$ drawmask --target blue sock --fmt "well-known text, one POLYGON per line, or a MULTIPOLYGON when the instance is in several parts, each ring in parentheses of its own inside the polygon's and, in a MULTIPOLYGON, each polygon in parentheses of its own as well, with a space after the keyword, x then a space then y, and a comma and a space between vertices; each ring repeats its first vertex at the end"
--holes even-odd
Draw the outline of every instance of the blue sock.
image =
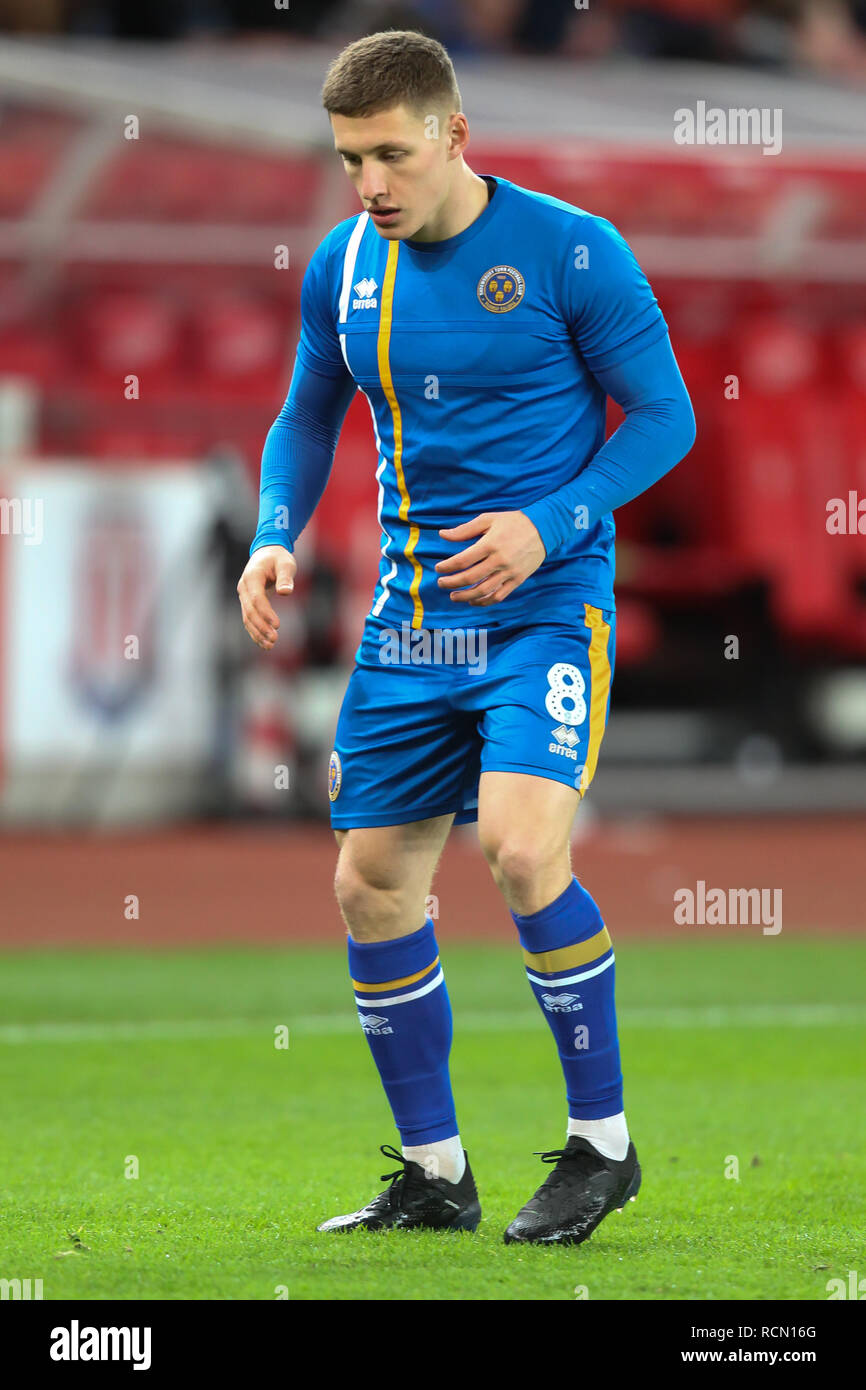
POLYGON ((448 1065, 452 1036, 452 1015, 431 918, 427 917, 423 927, 406 936, 383 942, 359 943, 348 937, 348 960, 359 1016, 404 1145, 415 1146, 455 1136, 458 1131, 448 1065))
POLYGON ((522 943, 528 980, 554 1034, 566 1083, 569 1118, 600 1119, 623 1112, 623 1090, 614 998, 615 978, 614 956, 608 932, 593 898, 574 877, 566 890, 544 909, 526 916, 511 913, 522 943))

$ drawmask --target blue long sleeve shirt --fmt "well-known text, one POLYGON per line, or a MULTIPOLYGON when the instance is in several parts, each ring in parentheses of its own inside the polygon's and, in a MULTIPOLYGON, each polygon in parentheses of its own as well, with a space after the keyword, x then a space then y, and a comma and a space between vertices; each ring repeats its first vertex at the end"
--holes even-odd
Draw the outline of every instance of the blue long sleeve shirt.
POLYGON ((277 543, 292 549, 326 486, 342 421, 357 388, 369 399, 376 443, 381 559, 367 624, 497 626, 547 621, 583 621, 583 603, 614 607, 614 509, 642 492, 675 465, 695 442, 695 418, 656 298, 626 242, 608 221, 551 198, 487 176, 492 195, 481 215, 462 232, 441 242, 387 241, 363 213, 336 226, 316 250, 303 282, 301 335, 289 393, 263 450, 259 525, 251 549, 277 543), (437 534, 483 512, 521 509, 537 527, 547 553, 541 566, 500 604, 483 608, 454 604, 437 583, 436 562, 466 547, 437 534), (626 419, 604 443, 606 396, 621 404, 626 419))

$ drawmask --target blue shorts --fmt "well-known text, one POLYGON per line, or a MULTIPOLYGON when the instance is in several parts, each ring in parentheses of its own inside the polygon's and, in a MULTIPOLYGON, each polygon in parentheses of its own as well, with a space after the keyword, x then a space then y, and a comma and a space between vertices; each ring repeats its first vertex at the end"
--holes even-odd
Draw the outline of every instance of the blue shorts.
POLYGON ((454 813, 456 824, 477 820, 478 781, 482 771, 507 771, 535 775, 573 786, 583 795, 593 776, 608 715, 615 646, 615 613, 584 604, 584 624, 538 623, 517 627, 440 630, 390 629, 368 623, 340 711, 329 773, 331 823, 334 829, 399 824, 454 813))

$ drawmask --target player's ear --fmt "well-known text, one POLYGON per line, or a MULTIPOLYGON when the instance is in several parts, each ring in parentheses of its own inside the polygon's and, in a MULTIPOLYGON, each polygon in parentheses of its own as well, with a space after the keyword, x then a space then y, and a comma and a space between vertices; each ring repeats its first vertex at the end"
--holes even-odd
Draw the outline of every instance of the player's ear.
POLYGON ((468 124, 464 114, 460 112, 451 114, 448 119, 448 157, 453 158, 463 153, 469 142, 468 124))

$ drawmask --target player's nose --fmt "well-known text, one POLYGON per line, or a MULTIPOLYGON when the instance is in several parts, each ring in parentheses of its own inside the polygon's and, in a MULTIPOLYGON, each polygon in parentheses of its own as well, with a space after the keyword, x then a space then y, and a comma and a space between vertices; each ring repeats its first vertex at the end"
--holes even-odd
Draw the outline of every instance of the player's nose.
POLYGON ((373 165, 367 167, 362 173, 360 192, 366 204, 376 203, 383 206, 387 206, 387 191, 381 170, 373 165))

